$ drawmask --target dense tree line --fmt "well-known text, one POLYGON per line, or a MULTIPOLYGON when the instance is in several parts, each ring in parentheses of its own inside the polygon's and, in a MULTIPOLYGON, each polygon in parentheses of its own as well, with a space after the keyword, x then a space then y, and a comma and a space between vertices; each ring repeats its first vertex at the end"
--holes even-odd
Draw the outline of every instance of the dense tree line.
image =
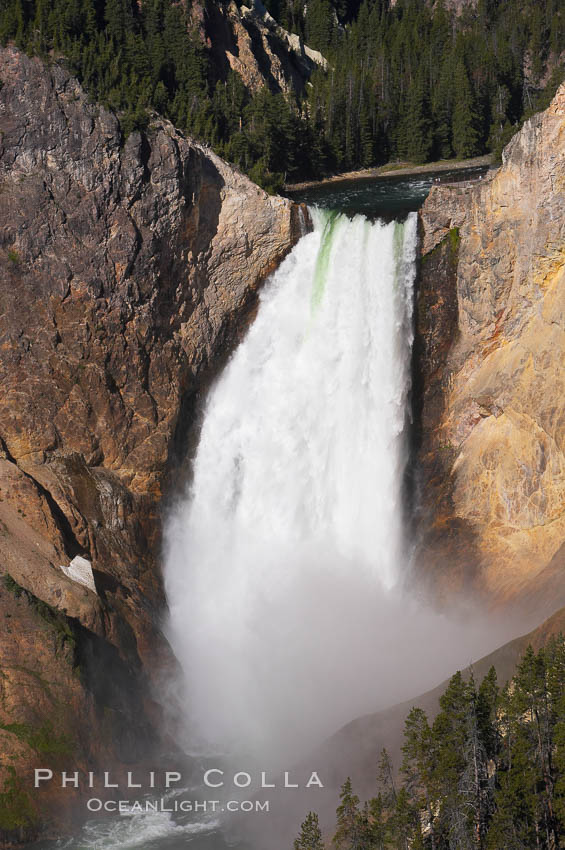
MULTIPOLYGON (((339 850, 527 850, 556 850, 565 846, 565 639, 561 636, 552 640, 537 653, 528 647, 511 682, 500 690, 493 667, 480 685, 457 672, 440 699, 440 711, 431 724, 423 709, 413 708, 406 719, 400 779, 396 778, 389 756, 383 749, 378 768, 377 795, 362 806, 348 778, 342 786, 333 845, 339 850)), ((310 813, 295 844, 295 850, 323 850, 324 845, 316 814, 310 813)))
MULTIPOLYGON (((391 12, 385 0, 363 0, 354 21, 341 31, 336 14, 331 32, 323 28, 324 15, 319 11, 330 0, 310 0, 307 14, 317 18, 305 27, 313 43, 328 54, 332 69, 328 75, 317 72, 309 99, 313 122, 319 125, 329 146, 326 156, 340 169, 364 166, 393 159, 420 161, 453 157, 464 158, 501 149, 526 116, 545 106, 564 76, 559 57, 565 46, 565 4, 560 0, 478 0, 476 6, 469 5, 459 17, 447 11, 441 0, 434 5, 416 0, 400 0, 391 12)), ((321 171, 330 163, 321 161, 321 171)))
POLYGON ((462 158, 501 148, 527 115, 546 105, 564 75, 558 59, 565 48, 565 0, 479 0, 458 16, 446 10, 442 1, 398 0, 392 8, 389 0, 270 0, 266 4, 280 22, 326 54, 330 64, 328 72, 318 69, 303 94, 288 97, 267 88, 252 97, 234 71, 222 77, 200 35, 192 24, 190 0, 180 3, 170 0, 3 0, 0 12, 0 42, 14 42, 31 53, 65 58, 93 98, 121 113, 125 134, 147 123, 152 108, 166 115, 182 130, 205 141, 268 188, 278 188, 282 182, 401 159, 419 161, 456 156, 462 158))

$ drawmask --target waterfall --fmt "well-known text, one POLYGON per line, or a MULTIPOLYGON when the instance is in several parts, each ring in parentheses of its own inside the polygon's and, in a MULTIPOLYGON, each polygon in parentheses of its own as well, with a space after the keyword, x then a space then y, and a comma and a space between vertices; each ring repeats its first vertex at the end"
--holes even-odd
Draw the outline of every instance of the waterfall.
POLYGON ((209 394, 189 492, 180 500, 167 523, 165 579, 170 611, 168 634, 184 671, 189 739, 204 750, 274 752, 306 742, 315 723, 320 735, 372 705, 379 687, 370 670, 370 655, 362 645, 378 638, 379 621, 386 620, 385 596, 401 577, 404 552, 402 481, 406 460, 406 411, 410 380, 413 286, 417 237, 415 213, 404 222, 386 223, 313 210, 314 231, 303 237, 263 289, 256 320, 209 394))

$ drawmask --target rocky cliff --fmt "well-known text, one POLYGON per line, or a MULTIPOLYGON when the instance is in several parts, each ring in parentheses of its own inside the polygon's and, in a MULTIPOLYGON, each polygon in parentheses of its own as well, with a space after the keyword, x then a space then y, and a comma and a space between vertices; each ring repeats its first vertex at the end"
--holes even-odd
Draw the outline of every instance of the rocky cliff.
POLYGON ((159 629, 164 597, 156 564, 159 548, 159 504, 166 477, 182 456, 199 392, 237 338, 255 302, 256 288, 299 238, 298 208, 288 201, 267 195, 241 174, 156 116, 147 132, 123 137, 117 117, 92 103, 60 64, 45 65, 10 48, 0 51, 0 569, 0 615, 2 622, 0 693, 1 776, 13 797, 0 797, 0 831, 19 832, 40 815, 11 775, 10 758, 20 768, 65 758, 67 769, 110 760, 131 764, 150 755, 156 716, 150 697, 151 671, 167 662, 167 649, 159 629))
POLYGON ((503 599, 543 592, 543 574, 554 586, 544 602, 556 608, 565 598, 565 390, 565 89, 562 85, 548 111, 529 120, 505 150, 503 165, 490 178, 471 186, 433 188, 421 212, 423 259, 418 305, 417 364, 418 449, 420 466, 420 564, 433 579, 456 588, 466 581, 491 598, 503 599))
POLYGON ((203 42, 210 49, 213 60, 213 66, 220 79, 225 79, 230 69, 239 75, 247 89, 254 94, 266 85, 274 93, 302 93, 313 71, 318 67, 327 69, 327 61, 319 52, 308 47, 297 34, 289 33, 273 19, 259 0, 253 0, 250 6, 245 5, 239 6, 234 2, 225 5, 210 0, 193 4, 190 14, 203 42))

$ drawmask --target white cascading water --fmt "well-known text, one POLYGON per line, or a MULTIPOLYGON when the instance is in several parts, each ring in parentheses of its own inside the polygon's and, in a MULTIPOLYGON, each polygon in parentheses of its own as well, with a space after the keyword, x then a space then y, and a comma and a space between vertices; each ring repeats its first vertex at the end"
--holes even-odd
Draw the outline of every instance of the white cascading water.
POLYGON ((306 741, 329 699, 334 705, 318 728, 321 734, 371 704, 377 683, 359 686, 360 672, 348 652, 357 652, 379 611, 367 601, 396 583, 403 562, 402 479, 406 461, 405 426, 410 377, 413 288, 417 234, 416 215, 389 224, 313 210, 314 231, 303 238, 264 287, 255 321, 208 396, 189 494, 177 506, 166 527, 166 587, 170 608, 169 638, 184 670, 190 742, 205 750, 279 752, 306 741), (359 705, 346 694, 354 688, 359 705))

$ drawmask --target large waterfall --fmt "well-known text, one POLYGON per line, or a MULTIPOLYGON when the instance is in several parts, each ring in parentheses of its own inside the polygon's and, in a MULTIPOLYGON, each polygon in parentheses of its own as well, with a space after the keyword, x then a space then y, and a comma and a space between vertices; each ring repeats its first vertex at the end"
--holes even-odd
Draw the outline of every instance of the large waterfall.
POLYGON ((265 286, 255 322, 208 396, 189 494, 177 506, 166 528, 166 586, 170 608, 169 636, 183 667, 190 741, 205 750, 270 752, 304 744, 316 723, 321 734, 372 705, 383 684, 370 657, 386 650, 386 631, 393 627, 386 597, 401 575, 404 558, 402 482, 406 459, 406 429, 412 335, 412 311, 416 242, 416 216, 388 224, 313 210, 314 231, 303 238, 265 286))

